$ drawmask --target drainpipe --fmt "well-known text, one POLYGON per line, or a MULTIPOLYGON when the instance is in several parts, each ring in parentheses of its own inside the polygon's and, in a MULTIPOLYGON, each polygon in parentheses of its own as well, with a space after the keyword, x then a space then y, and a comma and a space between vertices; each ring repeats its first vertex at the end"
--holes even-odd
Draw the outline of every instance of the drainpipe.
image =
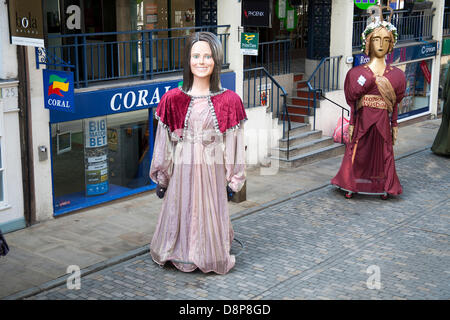
POLYGON ((19 120, 22 168, 24 203, 24 214, 27 225, 27 227, 36 223, 35 183, 34 178, 34 174, 32 138, 31 101, 29 75, 28 52, 27 46, 17 46, 18 70, 19 85, 18 90, 19 120))

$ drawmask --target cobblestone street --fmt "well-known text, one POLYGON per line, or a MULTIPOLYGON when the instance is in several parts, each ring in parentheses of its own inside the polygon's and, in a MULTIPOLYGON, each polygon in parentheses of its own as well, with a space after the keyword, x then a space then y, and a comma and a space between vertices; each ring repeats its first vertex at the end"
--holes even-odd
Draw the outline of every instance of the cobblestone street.
POLYGON ((170 266, 158 267, 148 253, 81 278, 81 290, 70 290, 64 285, 28 298, 35 299, 236 299, 269 299, 450 299, 450 159, 437 156, 426 150, 401 159, 396 162, 397 172, 403 187, 403 194, 385 201, 376 196, 355 195, 351 200, 345 199, 343 192, 330 185, 254 213, 233 220, 235 235, 244 245, 243 251, 235 241, 232 251, 238 254, 235 267, 227 275, 205 274, 198 271, 191 273, 183 273, 170 266), (379 273, 379 284, 370 281, 379 273))

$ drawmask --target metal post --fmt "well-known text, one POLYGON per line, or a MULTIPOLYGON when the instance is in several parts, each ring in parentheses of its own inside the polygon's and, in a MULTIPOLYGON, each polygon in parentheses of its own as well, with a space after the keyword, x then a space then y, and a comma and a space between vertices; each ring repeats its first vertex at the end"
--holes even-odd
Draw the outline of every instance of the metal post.
POLYGON ((86 43, 86 36, 84 36, 82 37, 82 41, 83 49, 82 47, 83 53, 83 64, 84 64, 83 68, 84 72, 83 76, 84 80, 84 86, 87 87, 88 85, 88 80, 87 71, 88 73, 87 66, 87 60, 86 43))
POLYGON ((142 32, 141 42, 142 50, 142 65, 143 79, 145 80, 147 79, 146 70, 146 53, 145 46, 146 48, 145 41, 145 34, 146 33, 142 32))

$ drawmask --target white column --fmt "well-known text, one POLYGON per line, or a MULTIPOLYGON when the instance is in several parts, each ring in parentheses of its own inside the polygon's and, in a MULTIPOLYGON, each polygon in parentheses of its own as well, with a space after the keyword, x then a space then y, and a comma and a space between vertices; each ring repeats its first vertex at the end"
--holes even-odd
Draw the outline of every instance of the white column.
POLYGON ((16 46, 10 44, 10 37, 9 28, 8 9, 5 1, 0 1, 0 79, 17 79, 17 63, 16 46))
POLYGON ((243 57, 240 52, 239 33, 238 27, 241 25, 241 5, 242 1, 232 0, 217 0, 217 21, 218 25, 232 25, 228 31, 230 35, 228 39, 227 48, 228 60, 230 64, 230 69, 236 73, 236 92, 242 99, 243 89, 243 57))
POLYGON ((332 3, 330 39, 330 56, 337 56, 342 55, 339 67, 339 88, 343 89, 345 77, 347 73, 352 67, 351 63, 346 63, 346 58, 352 56, 352 42, 353 24, 354 2, 346 0, 333 0, 332 3))
POLYGON ((32 129, 32 136, 33 146, 32 145, 34 173, 35 187, 36 217, 36 221, 44 221, 53 218, 53 203, 51 167, 50 141, 49 124, 49 110, 44 108, 42 65, 41 64, 40 69, 36 69, 35 55, 35 51, 34 47, 28 47, 27 50, 28 55, 29 77, 32 129), (39 161, 38 146, 45 146, 47 149, 48 160, 39 161))
POLYGON ((435 8, 432 26, 432 31, 433 39, 439 41, 437 53, 432 63, 431 81, 430 96, 430 112, 433 118, 437 116, 438 102, 439 79, 440 73, 442 44, 443 30, 444 6, 444 1, 440 0, 433 0, 433 8, 435 8))

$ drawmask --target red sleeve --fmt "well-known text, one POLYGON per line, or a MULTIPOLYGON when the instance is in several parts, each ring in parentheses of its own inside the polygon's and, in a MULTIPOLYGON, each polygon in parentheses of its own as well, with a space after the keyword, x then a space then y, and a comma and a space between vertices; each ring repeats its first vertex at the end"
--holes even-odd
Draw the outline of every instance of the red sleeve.
POLYGON ((350 118, 349 125, 355 126, 353 125, 355 125, 356 99, 355 101, 353 94, 352 96, 351 83, 351 74, 350 76, 351 69, 347 74, 345 79, 344 86, 344 92, 347 103, 349 105, 350 109, 350 118))

